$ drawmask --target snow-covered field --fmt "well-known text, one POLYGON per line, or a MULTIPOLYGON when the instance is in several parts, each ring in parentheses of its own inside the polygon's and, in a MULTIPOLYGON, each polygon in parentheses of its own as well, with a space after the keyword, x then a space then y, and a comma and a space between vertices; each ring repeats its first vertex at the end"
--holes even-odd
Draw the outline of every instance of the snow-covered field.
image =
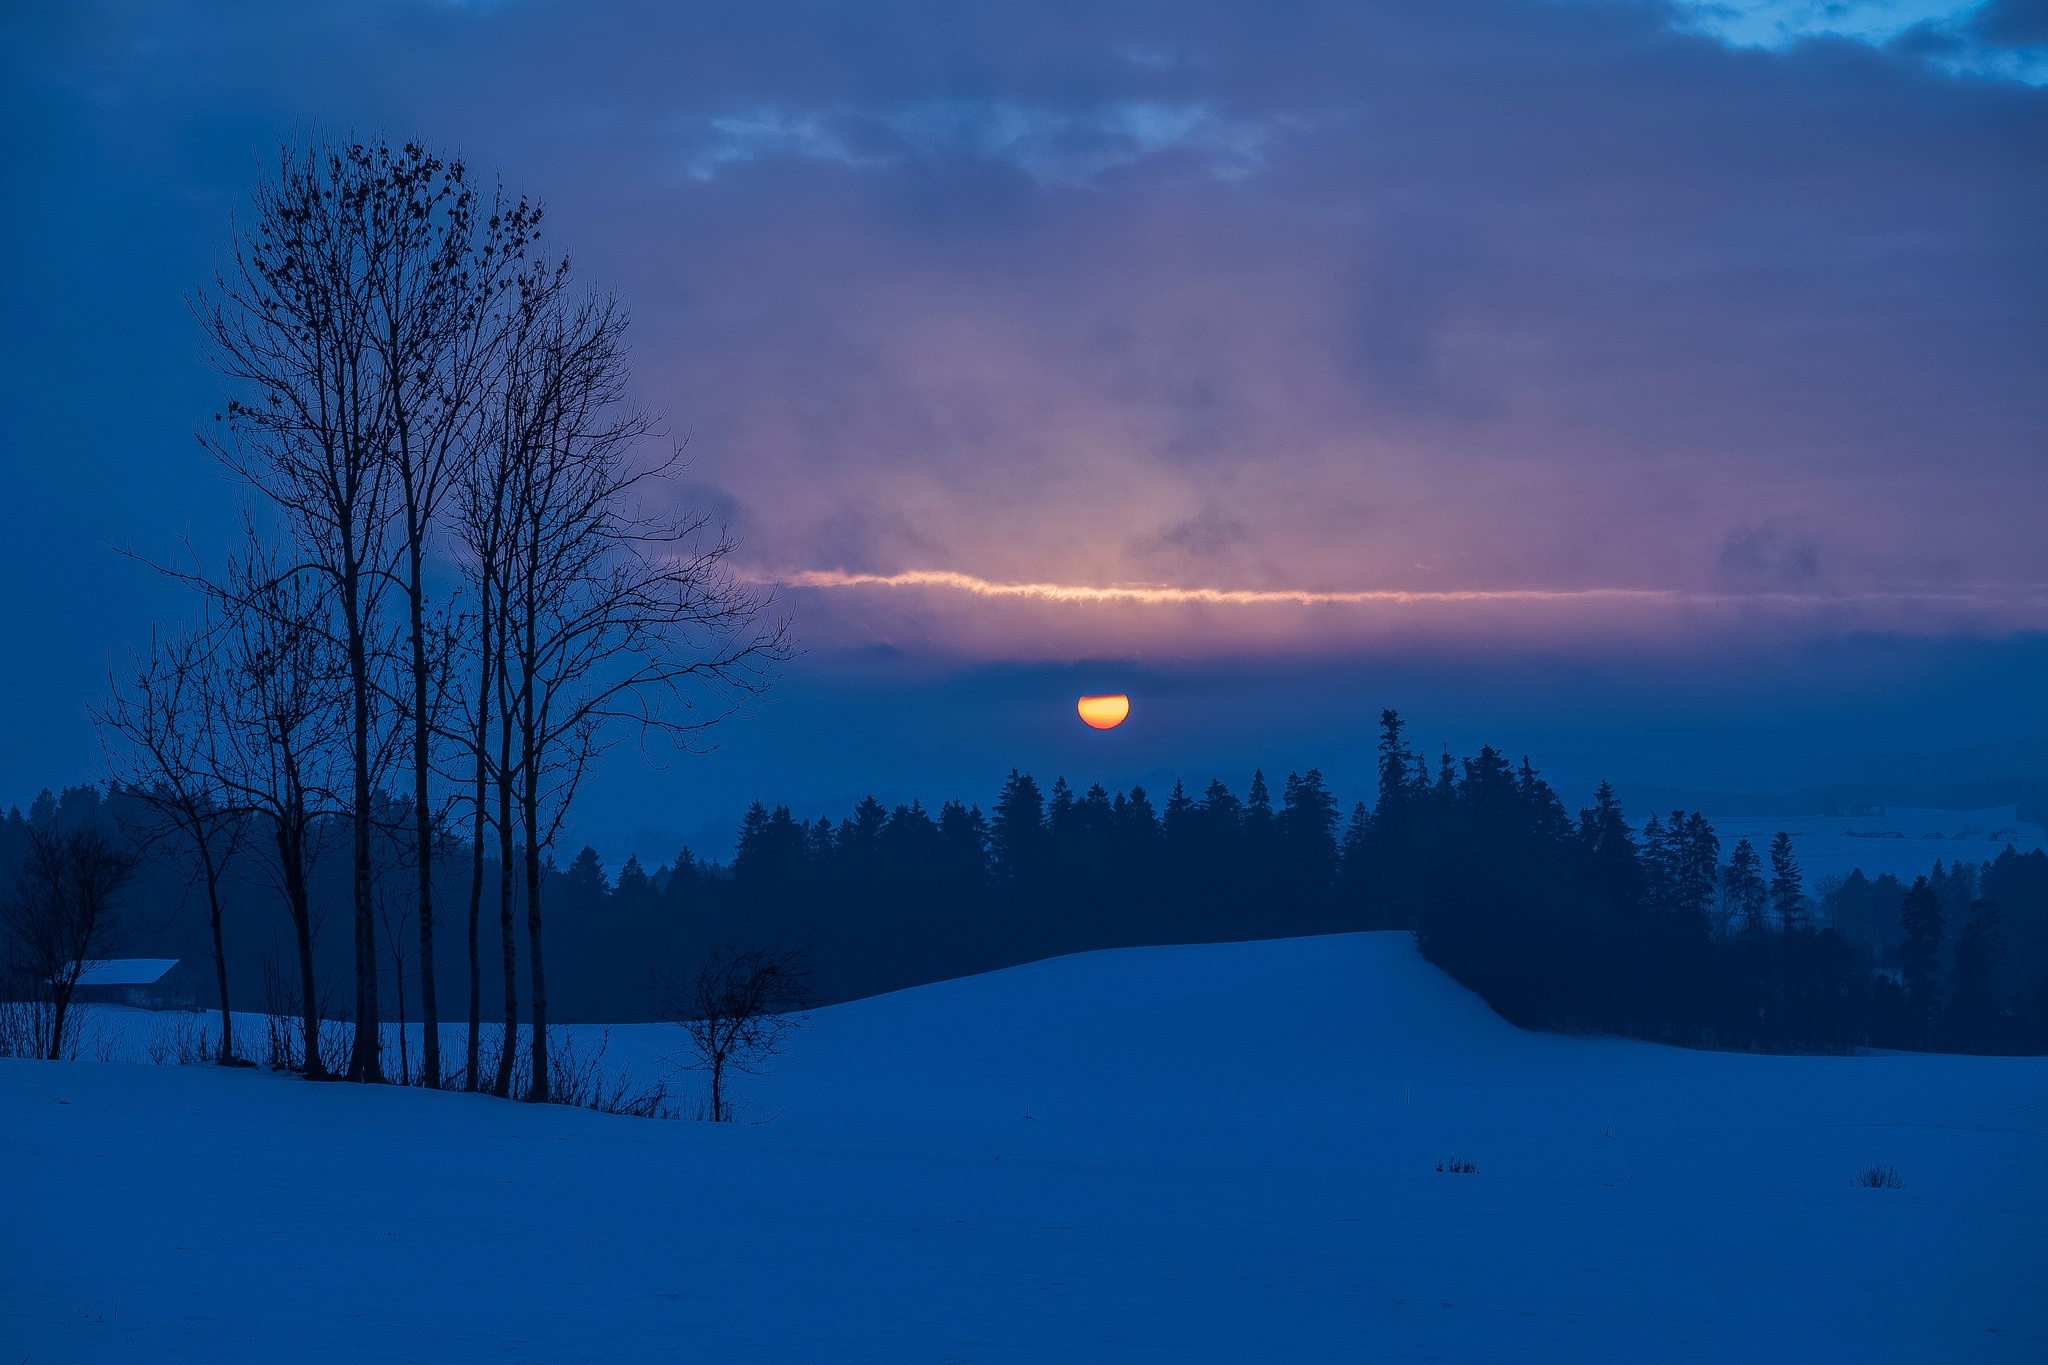
POLYGON ((1979 863, 1994 859, 2009 844, 2022 854, 2048 846, 2041 824, 2021 821, 2014 805, 1971 811, 1891 808, 1884 815, 1712 817, 1725 857, 1738 839, 1748 838, 1761 857, 1766 855, 1775 832, 1788 832, 1811 889, 1828 876, 1844 876, 1858 866, 1872 879, 1888 871, 1906 881, 1928 872, 1935 860, 1979 863))
MULTIPOLYGON (((1419 959, 1404 935, 1369 935, 1085 954, 829 1008, 749 1094, 750 1125, 650 1121, 395 1088, 318 1086, 263 1072, 111 1063, 0 1062, 0 1207, 6 1208, 0 1361, 264 1361, 1343 1361, 1382 1360, 2035 1361, 2048 1348, 2048 1060, 1896 1055, 1784 1058, 1691 1052, 1620 1040, 1520 1033, 1419 959), (1897 1167, 1905 1189, 1858 1188, 1851 1178, 1876 1163, 1897 1167), (1453 1158, 1477 1163, 1476 1174, 1438 1173, 1453 1158)), ((679 1042, 673 1028, 614 1029, 611 1055, 649 1066, 679 1042)))

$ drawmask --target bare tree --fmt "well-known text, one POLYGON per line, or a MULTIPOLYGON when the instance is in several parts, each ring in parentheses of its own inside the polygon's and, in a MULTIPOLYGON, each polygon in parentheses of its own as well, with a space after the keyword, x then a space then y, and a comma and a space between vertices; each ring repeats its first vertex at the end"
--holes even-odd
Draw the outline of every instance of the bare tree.
POLYGON ((485 435, 495 354, 505 331, 499 301, 517 281, 523 254, 539 222, 538 207, 500 196, 485 210, 461 160, 444 161, 410 144, 371 182, 372 192, 390 200, 369 217, 388 228, 389 240, 372 258, 370 343, 378 356, 389 420, 389 453, 399 498, 403 564, 399 575, 406 606, 409 695, 401 701, 410 729, 413 834, 426 1085, 439 1085, 440 1069, 434 952, 433 875, 436 830, 430 793, 438 719, 436 634, 428 629, 427 556, 447 498, 485 435))
POLYGON ((473 691, 464 695, 456 740, 469 756, 468 782, 472 818, 468 929, 469 1009, 465 1086, 480 1089, 481 959, 479 936, 488 836, 495 832, 498 842, 498 890, 504 1026, 491 1090, 502 1098, 510 1092, 516 1048, 518 998, 514 917, 516 831, 511 812, 516 779, 513 713, 509 691, 508 579, 511 511, 525 437, 524 389, 516 380, 523 360, 519 341, 532 320, 559 286, 562 271, 531 265, 516 281, 518 301, 505 341, 495 352, 500 367, 493 381, 483 433, 457 493, 456 524, 471 612, 463 618, 463 641, 474 672, 473 691), (495 783, 496 815, 491 810, 495 783))
POLYGON ((423 150, 380 142, 332 144, 316 139, 300 150, 288 148, 254 195, 252 222, 238 229, 233 259, 197 306, 222 372, 251 391, 227 404, 222 430, 205 441, 223 464, 263 492, 284 519, 303 561, 289 569, 317 571, 331 589, 336 636, 346 662, 350 721, 343 739, 351 770, 346 805, 352 824, 357 1028, 347 1075, 364 1082, 382 1080, 373 895, 373 770, 383 717, 377 640, 382 599, 391 581, 389 553, 394 511, 394 380, 384 373, 379 304, 414 217, 436 192, 423 150))
POLYGON ((507 354, 503 383, 503 543, 499 548, 500 719, 516 733, 517 754, 500 754, 500 782, 516 770, 526 909, 533 1063, 530 1101, 549 1099, 541 896, 545 861, 585 772, 625 726, 684 745, 766 684, 768 667, 788 654, 784 626, 759 623, 766 601, 740 586, 722 566, 734 544, 699 515, 653 521, 636 517, 632 498, 643 481, 673 467, 679 456, 652 468, 635 468, 629 456, 650 422, 626 401, 625 314, 607 297, 569 305, 556 275, 554 288, 528 293, 507 354))
POLYGON ((103 732, 118 737, 124 751, 112 759, 117 782, 151 816, 143 842, 173 839, 191 847, 207 900, 221 1021, 217 1060, 224 1065, 237 1063, 222 920, 222 882, 247 827, 247 811, 229 799, 214 777, 220 766, 216 661, 211 631, 153 637, 149 653, 134 660, 127 685, 113 684, 107 708, 95 717, 103 732))
POLYGON ((763 948, 741 951, 731 944, 718 944, 710 949, 694 980, 683 990, 670 989, 666 1015, 685 1029, 695 1054, 695 1067, 708 1075, 708 1117, 715 1122, 730 1121, 735 1115, 727 1090, 730 1075, 758 1076, 763 1063, 782 1049, 790 1032, 802 1024, 801 1012, 809 1006, 808 975, 800 949, 763 948))
POLYGON ((337 789, 347 784, 345 734, 349 720, 348 675, 327 616, 332 606, 323 575, 285 573, 258 548, 231 569, 220 596, 233 610, 218 629, 213 778, 228 800, 247 811, 257 835, 249 844, 283 896, 294 929, 302 1016, 304 1073, 310 1080, 329 1076, 320 1045, 320 995, 314 970, 310 873, 337 812, 337 789))
POLYGON ((81 976, 119 940, 120 927, 117 915, 120 896, 135 874, 139 860, 134 851, 117 846, 94 828, 66 831, 32 830, 13 894, 0 909, 0 922, 7 930, 10 965, 20 985, 28 989, 35 1008, 31 1016, 33 1047, 47 1060, 64 1057, 73 1020, 71 1006, 81 976))

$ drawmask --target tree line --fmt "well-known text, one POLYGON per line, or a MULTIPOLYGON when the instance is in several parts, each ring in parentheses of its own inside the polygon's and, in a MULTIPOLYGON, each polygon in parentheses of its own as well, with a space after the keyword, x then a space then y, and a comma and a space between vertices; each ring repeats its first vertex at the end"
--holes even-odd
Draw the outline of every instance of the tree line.
MULTIPOLYGON (((1607 788, 1573 816, 1528 761, 1511 766, 1497 750, 1427 764, 1406 744, 1398 715, 1381 718, 1379 792, 1344 816, 1319 771, 1287 775, 1277 803, 1262 773, 1239 795, 1217 780, 1193 796, 1179 783, 1158 803, 1142 787, 1116 793, 1011 773, 990 805, 859 802, 842 820, 798 821, 786 806, 753 805, 723 863, 685 851, 652 870, 630 857, 613 877, 592 848, 540 869, 549 962, 568 1017, 601 1022, 663 1017, 673 985, 735 943, 749 952, 803 948, 816 998, 831 1002, 1087 949, 1378 929, 1414 931, 1424 953, 1520 1025, 1610 1031, 1704 1046, 1832 1050, 1860 1044, 2005 1052, 2048 1045, 2048 854, 2007 849, 1981 867, 1954 861, 1910 882, 1861 874, 1809 889, 1785 833, 1760 851, 1742 840, 1727 850, 1705 816, 1679 811, 1633 823, 1607 788)), ((81 788, 0 821, 0 852, 17 863, 26 828, 92 824, 96 797, 81 788)), ((456 900, 497 900, 496 859, 479 863, 457 830, 440 851, 436 884, 456 900)), ((197 858, 166 847, 144 867, 158 904, 205 881, 197 858)), ((347 909, 347 849, 334 846, 312 877, 329 902, 347 909)), ((389 971, 385 1018, 406 1017, 407 959, 389 971)), ((251 935, 262 922, 240 907, 273 891, 238 882, 225 895, 251 935)), ((111 793, 97 823, 122 829, 130 794, 111 793)), ((389 869, 402 842, 392 837, 378 861, 389 869)))
MULTIPOLYGON (((231 252, 193 306, 231 393, 199 439, 245 495, 239 545, 221 564, 166 567, 195 591, 195 626, 161 632, 113 683, 98 716, 113 756, 110 786, 141 819, 130 837, 194 861, 209 914, 222 1019, 221 1060, 235 1059, 223 901, 234 868, 274 888, 293 932, 294 992, 307 1075, 383 1080, 381 964, 394 932, 413 934, 425 1080, 510 1093, 523 986, 529 1037, 526 1098, 550 1098, 543 884, 563 822, 592 761, 627 728, 685 745, 765 683, 787 648, 783 630, 724 567, 733 543, 702 515, 663 511, 658 481, 681 457, 642 458, 656 425, 627 395, 626 312, 615 298, 576 286, 567 256, 545 242, 539 204, 478 183, 465 164, 411 144, 317 138, 282 151, 235 225, 231 252), (341 862, 353 952, 348 1056, 323 1055, 314 944, 319 880, 341 862), (468 1048, 459 1068, 439 1057, 438 925, 466 928, 468 1048), (481 1074, 482 977, 494 966, 506 1042, 490 1075, 481 1074), (443 905, 454 848, 470 863, 461 907, 443 905), (489 909, 498 923, 495 964, 482 930, 489 909), (408 882, 396 923, 394 878, 408 882)), ((86 832, 39 830, 24 832, 32 863, 75 849, 86 832)), ((68 893, 55 881, 40 894, 53 907, 68 893)), ((47 974, 28 971, 29 987, 55 990, 47 974)))
POLYGON ((1277 804, 1262 773, 1241 797, 1214 780, 1196 797, 1179 784, 1158 804, 1144 789, 1078 791, 1013 770, 987 812, 959 801, 887 808, 870 796, 842 820, 797 821, 786 806, 753 805, 742 821, 729 864, 707 864, 688 851, 652 873, 630 858, 613 885, 589 848, 567 868, 561 891, 569 923, 598 926, 592 955, 619 962, 658 957, 690 932, 814 944, 822 994, 834 1000, 1083 949, 1375 929, 1410 929, 1426 955, 1523 1026, 1616 1032, 1703 1046, 1835 1050, 1861 1044, 2003 1052, 2048 1047, 2048 855, 2007 850, 1978 870, 1959 863, 1905 885, 1888 876, 1809 888, 1786 832, 1760 850, 1744 839, 1727 849, 1702 813, 1678 811, 1632 823, 1608 786, 1574 816, 1527 761, 1512 766, 1496 749, 1429 764, 1406 743, 1398 714, 1381 714, 1377 799, 1343 816, 1319 771, 1287 775, 1277 804))

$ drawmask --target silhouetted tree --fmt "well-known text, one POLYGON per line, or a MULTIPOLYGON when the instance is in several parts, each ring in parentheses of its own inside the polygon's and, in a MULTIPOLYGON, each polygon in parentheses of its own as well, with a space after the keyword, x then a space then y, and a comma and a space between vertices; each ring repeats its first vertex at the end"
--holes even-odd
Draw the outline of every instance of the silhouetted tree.
POLYGON ((1972 903, 1969 920, 1954 943, 1950 980, 1950 995, 1947 1011, 1949 1029, 1957 1041, 1965 1045, 1991 1043, 1995 1037, 2001 1014, 1994 986, 1994 971, 2004 957, 2007 947, 2000 908, 1995 901, 1981 898, 1972 903))
POLYGON ((1034 778, 1013 768, 993 807, 990 822, 990 841, 995 875, 1011 890, 1035 890, 1043 871, 1046 834, 1043 798, 1034 778))
POLYGON ((81 976, 120 939, 121 929, 118 913, 121 895, 135 875, 139 860, 132 850, 117 846, 94 828, 60 832, 31 829, 13 893, 0 907, 0 921, 7 933, 8 964, 18 986, 26 989, 35 1006, 33 1046, 49 1061, 66 1056, 73 1020, 71 1005, 81 976))
POLYGON ((145 845, 169 838, 192 849, 207 905, 221 1024, 216 1060, 225 1065, 236 1061, 226 948, 222 921, 223 881, 248 824, 246 810, 229 800, 217 777, 221 762, 219 661, 211 631, 153 637, 149 651, 134 661, 127 683, 112 685, 108 702, 95 720, 120 746, 113 759, 118 781, 124 778, 130 799, 150 816, 141 832, 145 845))
POLYGON ((671 992, 667 1014, 687 1032, 696 1055, 696 1066, 708 1076, 708 1118, 714 1122, 732 1121, 734 1114, 727 1088, 731 1074, 756 1075, 763 1062, 780 1050, 809 1000, 808 971, 799 950, 764 948, 742 951, 727 943, 712 947, 688 989, 671 992))
POLYGON ((1924 1034, 1941 1008, 1941 994, 1937 976, 1940 950, 1945 930, 1941 902, 1925 876, 1916 879, 1906 894, 1901 909, 1902 944, 1898 952, 1902 981, 1916 1034, 1924 1034))
POLYGON ((348 1075, 362 1081, 382 1080, 372 868, 374 779, 386 723, 381 673, 393 503, 391 390, 406 380, 382 375, 378 339, 379 299, 423 194, 433 193, 428 154, 414 145, 396 149, 383 142, 333 144, 319 139, 282 153, 276 172, 257 186, 249 219, 237 234, 232 261, 198 305, 220 370, 250 394, 229 400, 219 436, 206 442, 226 466, 269 499, 297 545, 290 563, 319 576, 333 601, 333 622, 347 668, 350 723, 344 734, 351 778, 344 802, 354 830, 352 880, 356 943, 356 1028, 348 1075))
POLYGON ((346 740, 350 718, 347 666, 326 617, 332 598, 321 580, 281 573, 261 543, 253 543, 245 558, 230 564, 224 596, 230 608, 216 635, 217 685, 212 691, 214 745, 209 748, 210 775, 229 803, 248 813, 253 825, 249 847, 283 896, 295 936, 304 1072, 308 1079, 324 1079, 328 1073, 321 1051, 310 880, 333 816, 345 801, 350 761, 346 740))
POLYGON ((442 685, 449 645, 447 631, 432 631, 426 561, 451 495, 460 497, 466 468, 488 446, 495 365, 507 331, 502 300, 520 282, 522 261, 539 225, 540 210, 524 200, 483 202, 464 163, 409 144, 395 156, 382 148, 368 160, 361 190, 378 202, 364 214, 378 249, 367 254, 368 343, 385 420, 384 453, 395 488, 399 588, 405 599, 406 691, 401 702, 409 730, 419 975, 424 1033, 422 1078, 429 1088, 441 1085, 435 969, 433 878, 437 829, 430 789, 435 773, 434 742, 441 728, 442 685))
POLYGON ((1745 931, 1755 933, 1762 931, 1769 890, 1761 873, 1761 865, 1753 847, 1746 838, 1737 842, 1724 871, 1722 880, 1724 896, 1731 918, 1738 920, 1745 931))
POLYGON ((655 522, 638 516, 633 505, 644 481, 673 468, 679 456, 640 468, 629 461, 650 423, 626 401, 625 314, 615 301, 599 297, 572 305, 554 290, 523 299, 501 376, 508 473, 500 614, 506 647, 498 667, 517 741, 518 802, 525 870, 532 1038, 529 1100, 549 1099, 541 869, 588 767, 626 725, 684 745, 767 684, 765 668, 788 654, 783 626, 756 627, 764 602, 724 569, 734 544, 699 514, 655 522))
POLYGON ((1769 887, 1772 912, 1782 929, 1796 928, 1803 919, 1805 902, 1802 873, 1796 861, 1789 833, 1781 831, 1774 836, 1770 851, 1771 874, 1769 887))

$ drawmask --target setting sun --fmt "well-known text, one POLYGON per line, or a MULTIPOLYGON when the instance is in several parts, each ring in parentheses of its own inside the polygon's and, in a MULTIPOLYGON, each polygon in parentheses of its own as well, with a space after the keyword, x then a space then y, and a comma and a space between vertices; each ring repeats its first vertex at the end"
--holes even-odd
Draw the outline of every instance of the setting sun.
POLYGON ((1077 703, 1078 715, 1088 726, 1100 730, 1107 730, 1120 725, 1128 716, 1130 709, 1129 698, 1123 694, 1082 696, 1077 703))

